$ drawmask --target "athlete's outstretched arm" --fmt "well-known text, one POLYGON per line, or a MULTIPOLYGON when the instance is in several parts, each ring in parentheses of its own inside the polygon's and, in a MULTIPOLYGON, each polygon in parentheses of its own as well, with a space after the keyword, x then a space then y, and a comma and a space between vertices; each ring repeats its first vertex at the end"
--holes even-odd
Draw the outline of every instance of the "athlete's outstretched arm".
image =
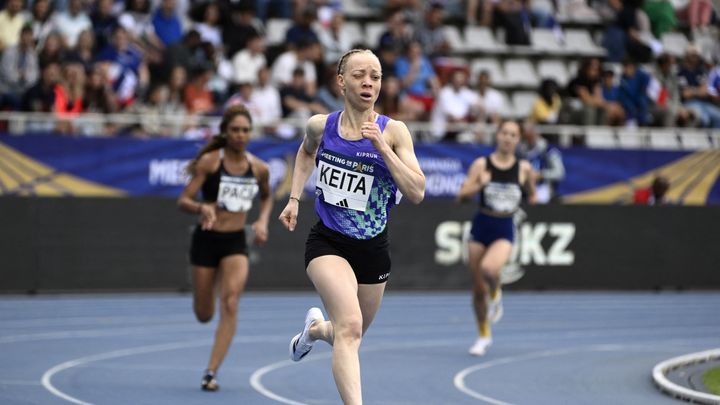
POLYGON ((380 133, 379 126, 374 122, 369 121, 363 124, 362 133, 364 137, 370 139, 381 154, 392 175, 393 179, 404 196, 417 205, 423 200, 425 191, 425 176, 421 169, 414 151, 411 135, 406 125, 402 121, 389 120, 386 126, 384 135, 380 133))
POLYGON ((479 192, 485 180, 483 174, 485 173, 486 163, 485 158, 481 157, 476 159, 471 165, 468 171, 468 173, 457 195, 457 200, 461 202, 467 200, 475 194, 479 192))
POLYGON ((297 199, 301 196, 304 186, 313 170, 315 157, 321 140, 324 127, 327 119, 327 115, 315 115, 309 119, 306 128, 306 133, 302 143, 297 153, 293 172, 291 185, 290 198, 285 208, 280 215, 279 219, 288 230, 293 231, 297 223, 298 206, 299 202, 297 199))

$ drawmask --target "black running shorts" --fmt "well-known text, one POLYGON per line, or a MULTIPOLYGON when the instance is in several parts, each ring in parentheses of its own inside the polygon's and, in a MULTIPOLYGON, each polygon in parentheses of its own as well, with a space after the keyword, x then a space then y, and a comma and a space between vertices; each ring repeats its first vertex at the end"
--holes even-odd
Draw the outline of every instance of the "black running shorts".
POLYGON ((359 284, 376 284, 386 282, 389 278, 391 266, 387 228, 374 238, 363 240, 352 238, 337 232, 325 226, 322 222, 318 221, 312 228, 306 242, 305 259, 305 268, 314 259, 321 256, 330 255, 339 256, 347 260, 352 268, 359 284))
POLYGON ((244 230, 229 232, 220 232, 204 230, 198 225, 193 232, 190 250, 190 261, 192 265, 217 268, 222 258, 232 255, 238 254, 248 256, 248 249, 245 232, 244 230))

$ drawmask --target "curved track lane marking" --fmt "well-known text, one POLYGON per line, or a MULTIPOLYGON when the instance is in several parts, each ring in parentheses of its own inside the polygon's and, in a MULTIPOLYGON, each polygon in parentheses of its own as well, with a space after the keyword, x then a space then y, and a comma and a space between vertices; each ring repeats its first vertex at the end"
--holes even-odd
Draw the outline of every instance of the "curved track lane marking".
POLYGON ((595 351, 620 351, 628 349, 628 346, 616 345, 596 345, 596 346, 538 351, 516 356, 511 356, 497 359, 466 368, 457 373, 453 380, 454 386, 460 391, 473 398, 495 405, 512 405, 511 403, 487 396, 480 393, 467 387, 465 383, 465 378, 469 375, 477 371, 490 368, 495 366, 508 364, 516 362, 546 357, 552 357, 580 352, 595 351))
MULTIPOLYGON (((253 372, 249 380, 252 388, 262 395, 273 400, 289 405, 309 405, 309 404, 288 398, 275 393, 264 385, 262 381, 263 377, 269 373, 279 369, 300 364, 289 360, 285 360, 273 363, 260 368, 253 372)), ((398 349, 408 349, 422 347, 444 346, 450 344, 459 344, 457 339, 451 340, 445 339, 443 340, 434 340, 420 341, 408 344, 384 344, 370 347, 365 349, 361 349, 361 353, 398 349)), ((326 352, 303 360, 302 364, 330 358, 333 352, 326 352)))
MULTIPOLYGON (((178 342, 145 346, 123 349, 82 357, 64 362, 52 367, 46 371, 41 378, 41 382, 44 388, 54 395, 66 401, 80 405, 93 405, 93 404, 74 397, 63 392, 52 384, 52 378, 59 373, 66 370, 91 363, 100 361, 149 353, 174 350, 207 345, 212 344, 212 339, 202 339, 200 340, 178 342)), ((239 337, 234 340, 235 343, 248 343, 267 342, 273 340, 277 340, 277 336, 268 336, 239 337)))

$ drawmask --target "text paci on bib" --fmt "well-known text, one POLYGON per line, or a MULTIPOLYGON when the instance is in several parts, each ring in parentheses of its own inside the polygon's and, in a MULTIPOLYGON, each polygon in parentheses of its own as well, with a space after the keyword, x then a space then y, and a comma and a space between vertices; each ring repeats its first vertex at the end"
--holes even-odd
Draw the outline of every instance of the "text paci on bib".
POLYGON ((253 200, 259 191, 259 187, 255 178, 235 177, 222 175, 220 182, 217 202, 219 207, 231 212, 245 212, 251 209, 253 200))

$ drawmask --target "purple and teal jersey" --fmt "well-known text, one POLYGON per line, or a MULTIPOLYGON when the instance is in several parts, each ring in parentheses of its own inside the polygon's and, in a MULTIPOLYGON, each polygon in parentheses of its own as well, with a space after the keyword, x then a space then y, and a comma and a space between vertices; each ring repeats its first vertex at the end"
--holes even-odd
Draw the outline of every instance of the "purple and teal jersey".
MULTIPOLYGON (((388 168, 380 154, 369 139, 363 139, 351 141, 340 137, 339 126, 341 111, 337 111, 328 115, 321 142, 317 152, 316 163, 317 169, 315 209, 318 215, 325 226, 355 239, 370 239, 381 233, 386 227, 389 209, 399 201, 400 194, 388 168)), ((382 132, 390 118, 379 114, 376 121, 382 132)))

